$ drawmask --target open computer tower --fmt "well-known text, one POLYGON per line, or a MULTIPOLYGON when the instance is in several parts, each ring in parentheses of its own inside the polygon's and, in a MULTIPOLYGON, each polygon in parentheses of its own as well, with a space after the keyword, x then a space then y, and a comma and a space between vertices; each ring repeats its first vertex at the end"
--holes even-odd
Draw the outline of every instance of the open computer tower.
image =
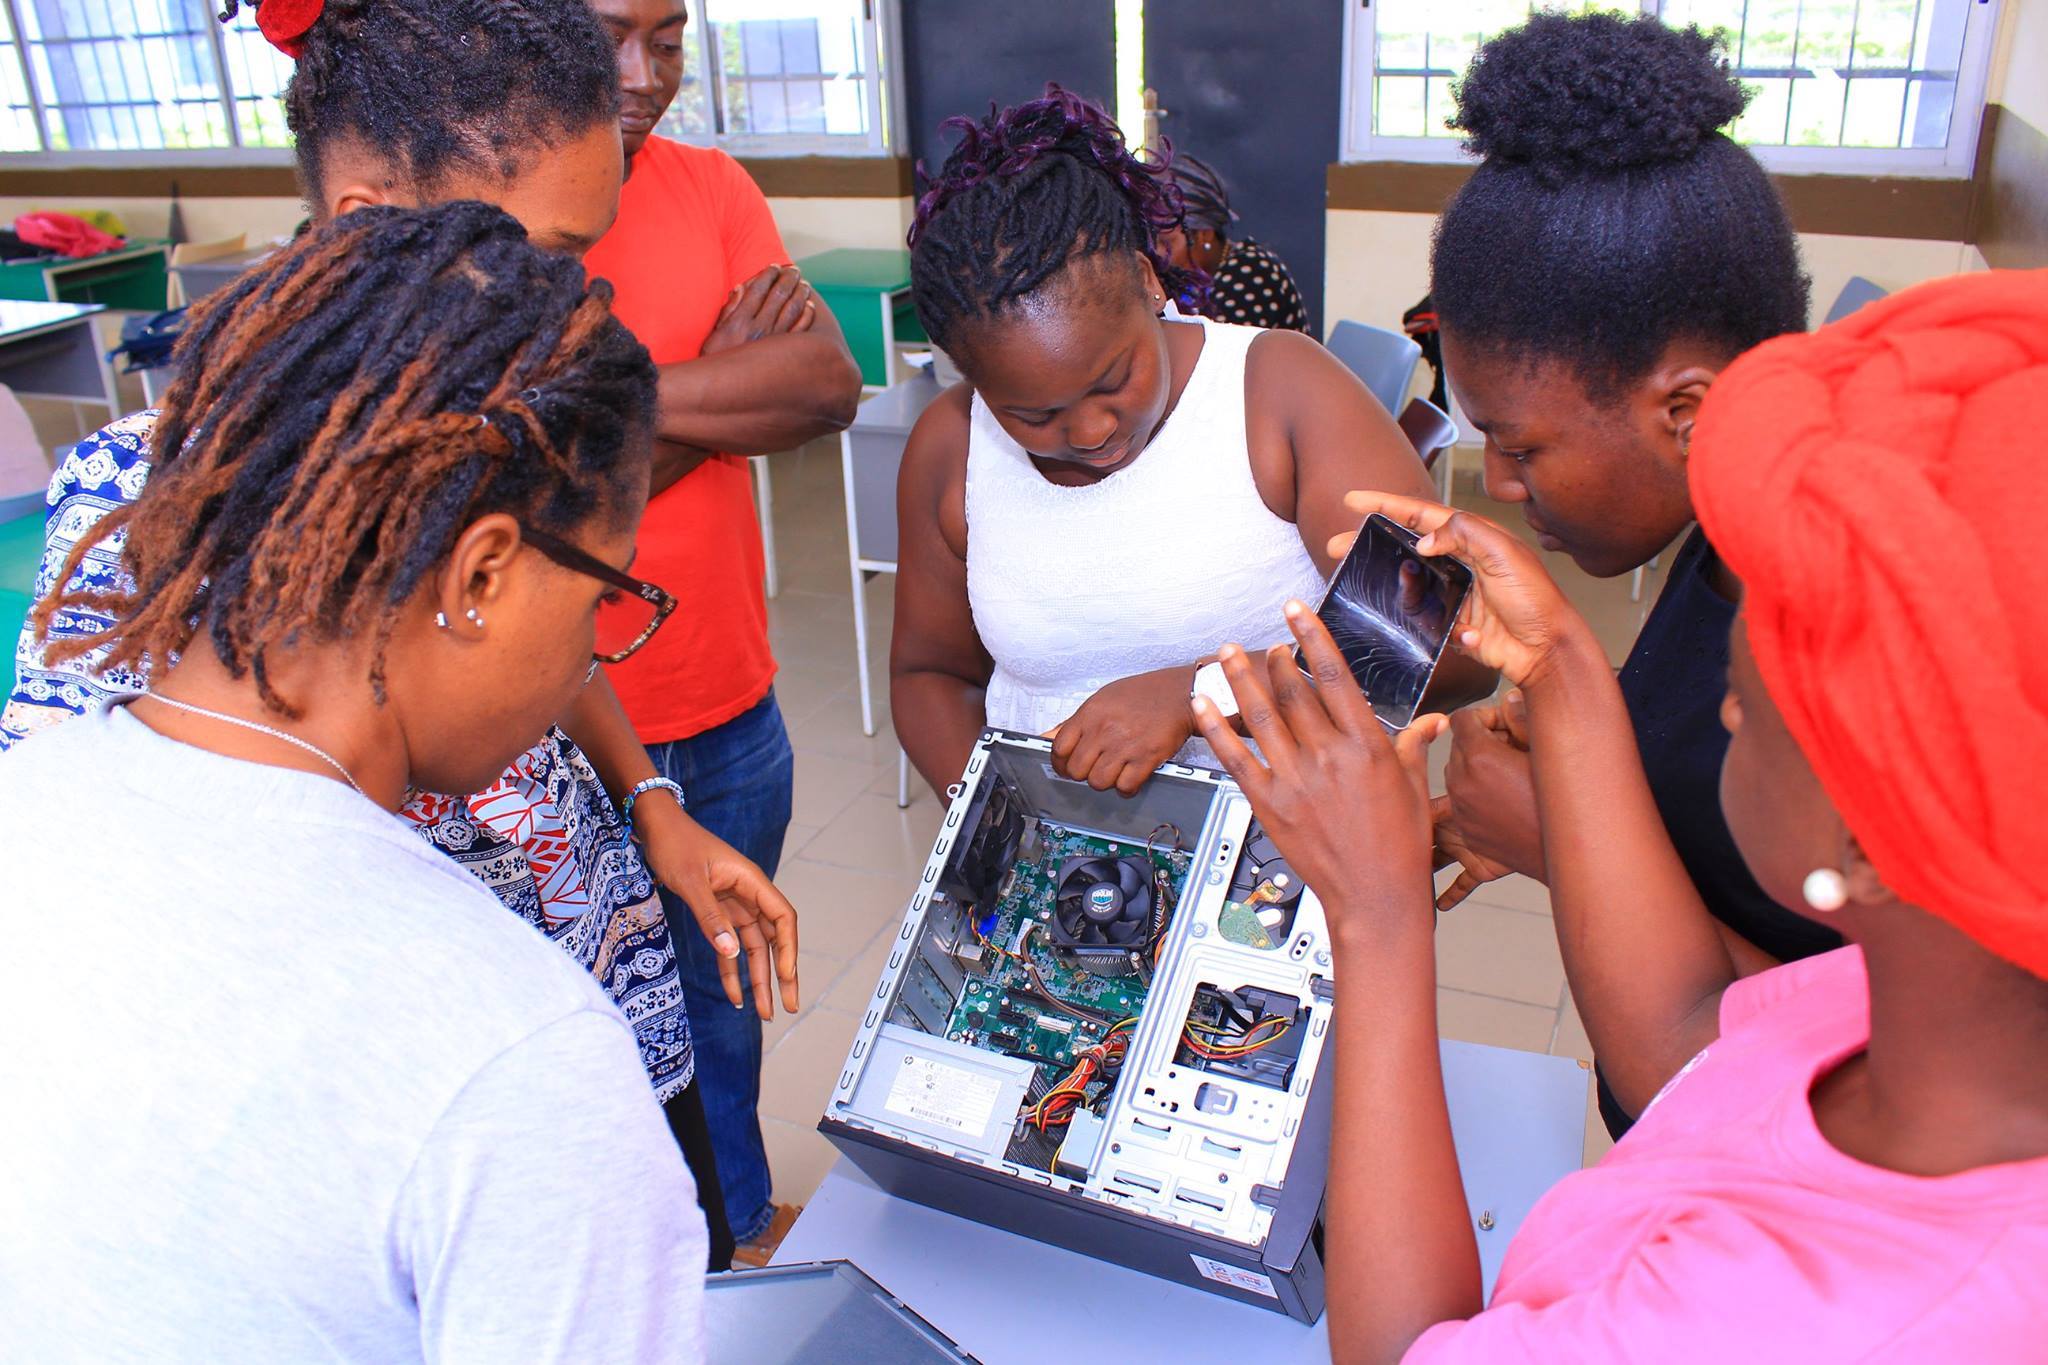
POLYGON ((1169 763, 1132 799, 1057 777, 1046 740, 990 730, 978 741, 819 1126, 876 1183, 899 1197, 1311 1322, 1324 1308, 1320 1223, 1328 1154, 1331 1084, 1324 1065, 1335 993, 1323 910, 1256 825, 1248 802, 1226 774, 1169 763))

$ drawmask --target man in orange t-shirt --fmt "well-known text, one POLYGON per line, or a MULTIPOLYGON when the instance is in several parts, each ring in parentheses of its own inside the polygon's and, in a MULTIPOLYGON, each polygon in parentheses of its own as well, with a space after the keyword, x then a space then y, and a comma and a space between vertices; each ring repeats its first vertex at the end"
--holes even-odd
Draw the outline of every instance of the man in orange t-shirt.
MULTIPOLYGON (((613 283, 615 313, 647 346, 661 373, 652 495, 640 530, 633 573, 676 594, 680 606, 660 634, 608 676, 659 772, 682 786, 695 819, 773 875, 791 815, 793 759, 772 689, 776 666, 768 643, 763 551, 746 457, 785 450, 848 425, 859 401, 860 376, 835 322, 790 263, 763 194, 736 161, 722 151, 679 144, 651 134, 681 85, 684 0, 591 0, 618 45, 628 172, 615 225, 585 257, 589 272, 613 283)), ((675 936, 719 1185, 742 1262, 763 1259, 790 1219, 774 1203, 757 1112, 762 1039, 760 1018, 727 1003, 712 946, 699 935, 675 936)), ((663 892, 671 916, 689 922, 688 908, 663 892)))

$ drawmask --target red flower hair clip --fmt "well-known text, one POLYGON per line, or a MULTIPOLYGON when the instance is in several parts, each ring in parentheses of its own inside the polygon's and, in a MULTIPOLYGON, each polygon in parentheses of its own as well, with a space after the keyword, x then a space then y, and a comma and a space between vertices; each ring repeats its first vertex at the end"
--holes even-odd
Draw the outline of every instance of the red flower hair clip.
POLYGON ((286 55, 296 60, 303 55, 305 36, 319 19, 324 9, 325 0, 261 0, 256 11, 257 27, 267 41, 286 55))

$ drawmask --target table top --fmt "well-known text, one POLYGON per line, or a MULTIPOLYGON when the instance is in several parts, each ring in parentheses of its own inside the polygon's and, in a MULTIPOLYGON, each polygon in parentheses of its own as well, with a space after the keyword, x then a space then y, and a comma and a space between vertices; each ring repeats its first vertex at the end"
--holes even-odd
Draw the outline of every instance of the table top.
POLYGON ((232 254, 203 260, 169 265, 169 270, 173 273, 183 274, 188 271, 209 273, 228 272, 237 273, 266 259, 278 249, 274 244, 267 242, 232 254))
POLYGON ((0 341, 14 340, 58 329, 105 310, 105 305, 11 300, 0 300, 0 341))
POLYGON ((795 262, 806 280, 816 287, 842 287, 891 291, 908 288, 910 280, 910 253, 903 249, 838 248, 804 257, 795 262))
POLYGON ((164 255, 169 244, 167 239, 141 239, 131 238, 122 246, 84 257, 28 257, 4 263, 5 267, 60 271, 108 263, 155 254, 164 255))
MULTIPOLYGON (((891 1197, 843 1159, 832 1170, 776 1253, 776 1264, 847 1258, 986 1365, 1042 1365, 1046 1355, 1040 1324, 1048 1303, 1088 1304, 1089 1354, 1103 1359, 1327 1361, 1327 1321, 1305 1326, 1284 1316, 891 1197)), ((1447 1041, 1442 1046, 1446 1093, 1468 1202, 1475 1220, 1485 1289, 1490 1294, 1509 1240, 1542 1193, 1581 1165, 1589 1074, 1575 1060, 1447 1041)))

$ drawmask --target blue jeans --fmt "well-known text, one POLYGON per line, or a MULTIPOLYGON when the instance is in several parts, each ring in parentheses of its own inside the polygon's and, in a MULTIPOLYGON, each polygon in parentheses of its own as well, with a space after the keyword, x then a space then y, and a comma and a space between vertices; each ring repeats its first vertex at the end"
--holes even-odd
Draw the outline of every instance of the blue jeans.
MULTIPOLYGON (((763 1046, 761 1021, 751 1005, 736 1011, 725 996, 715 951, 696 927, 695 917, 683 901, 665 889, 660 893, 672 930, 695 1052, 697 1089, 701 1092, 726 1209, 734 1240, 744 1243, 760 1235, 772 1220, 771 1181, 758 1115, 763 1046)), ((793 755, 781 713, 772 694, 739 717, 691 738, 648 747, 657 771, 684 787, 688 811, 699 823, 774 876, 793 809, 793 755)), ((743 957, 740 980, 748 981, 743 957)))

